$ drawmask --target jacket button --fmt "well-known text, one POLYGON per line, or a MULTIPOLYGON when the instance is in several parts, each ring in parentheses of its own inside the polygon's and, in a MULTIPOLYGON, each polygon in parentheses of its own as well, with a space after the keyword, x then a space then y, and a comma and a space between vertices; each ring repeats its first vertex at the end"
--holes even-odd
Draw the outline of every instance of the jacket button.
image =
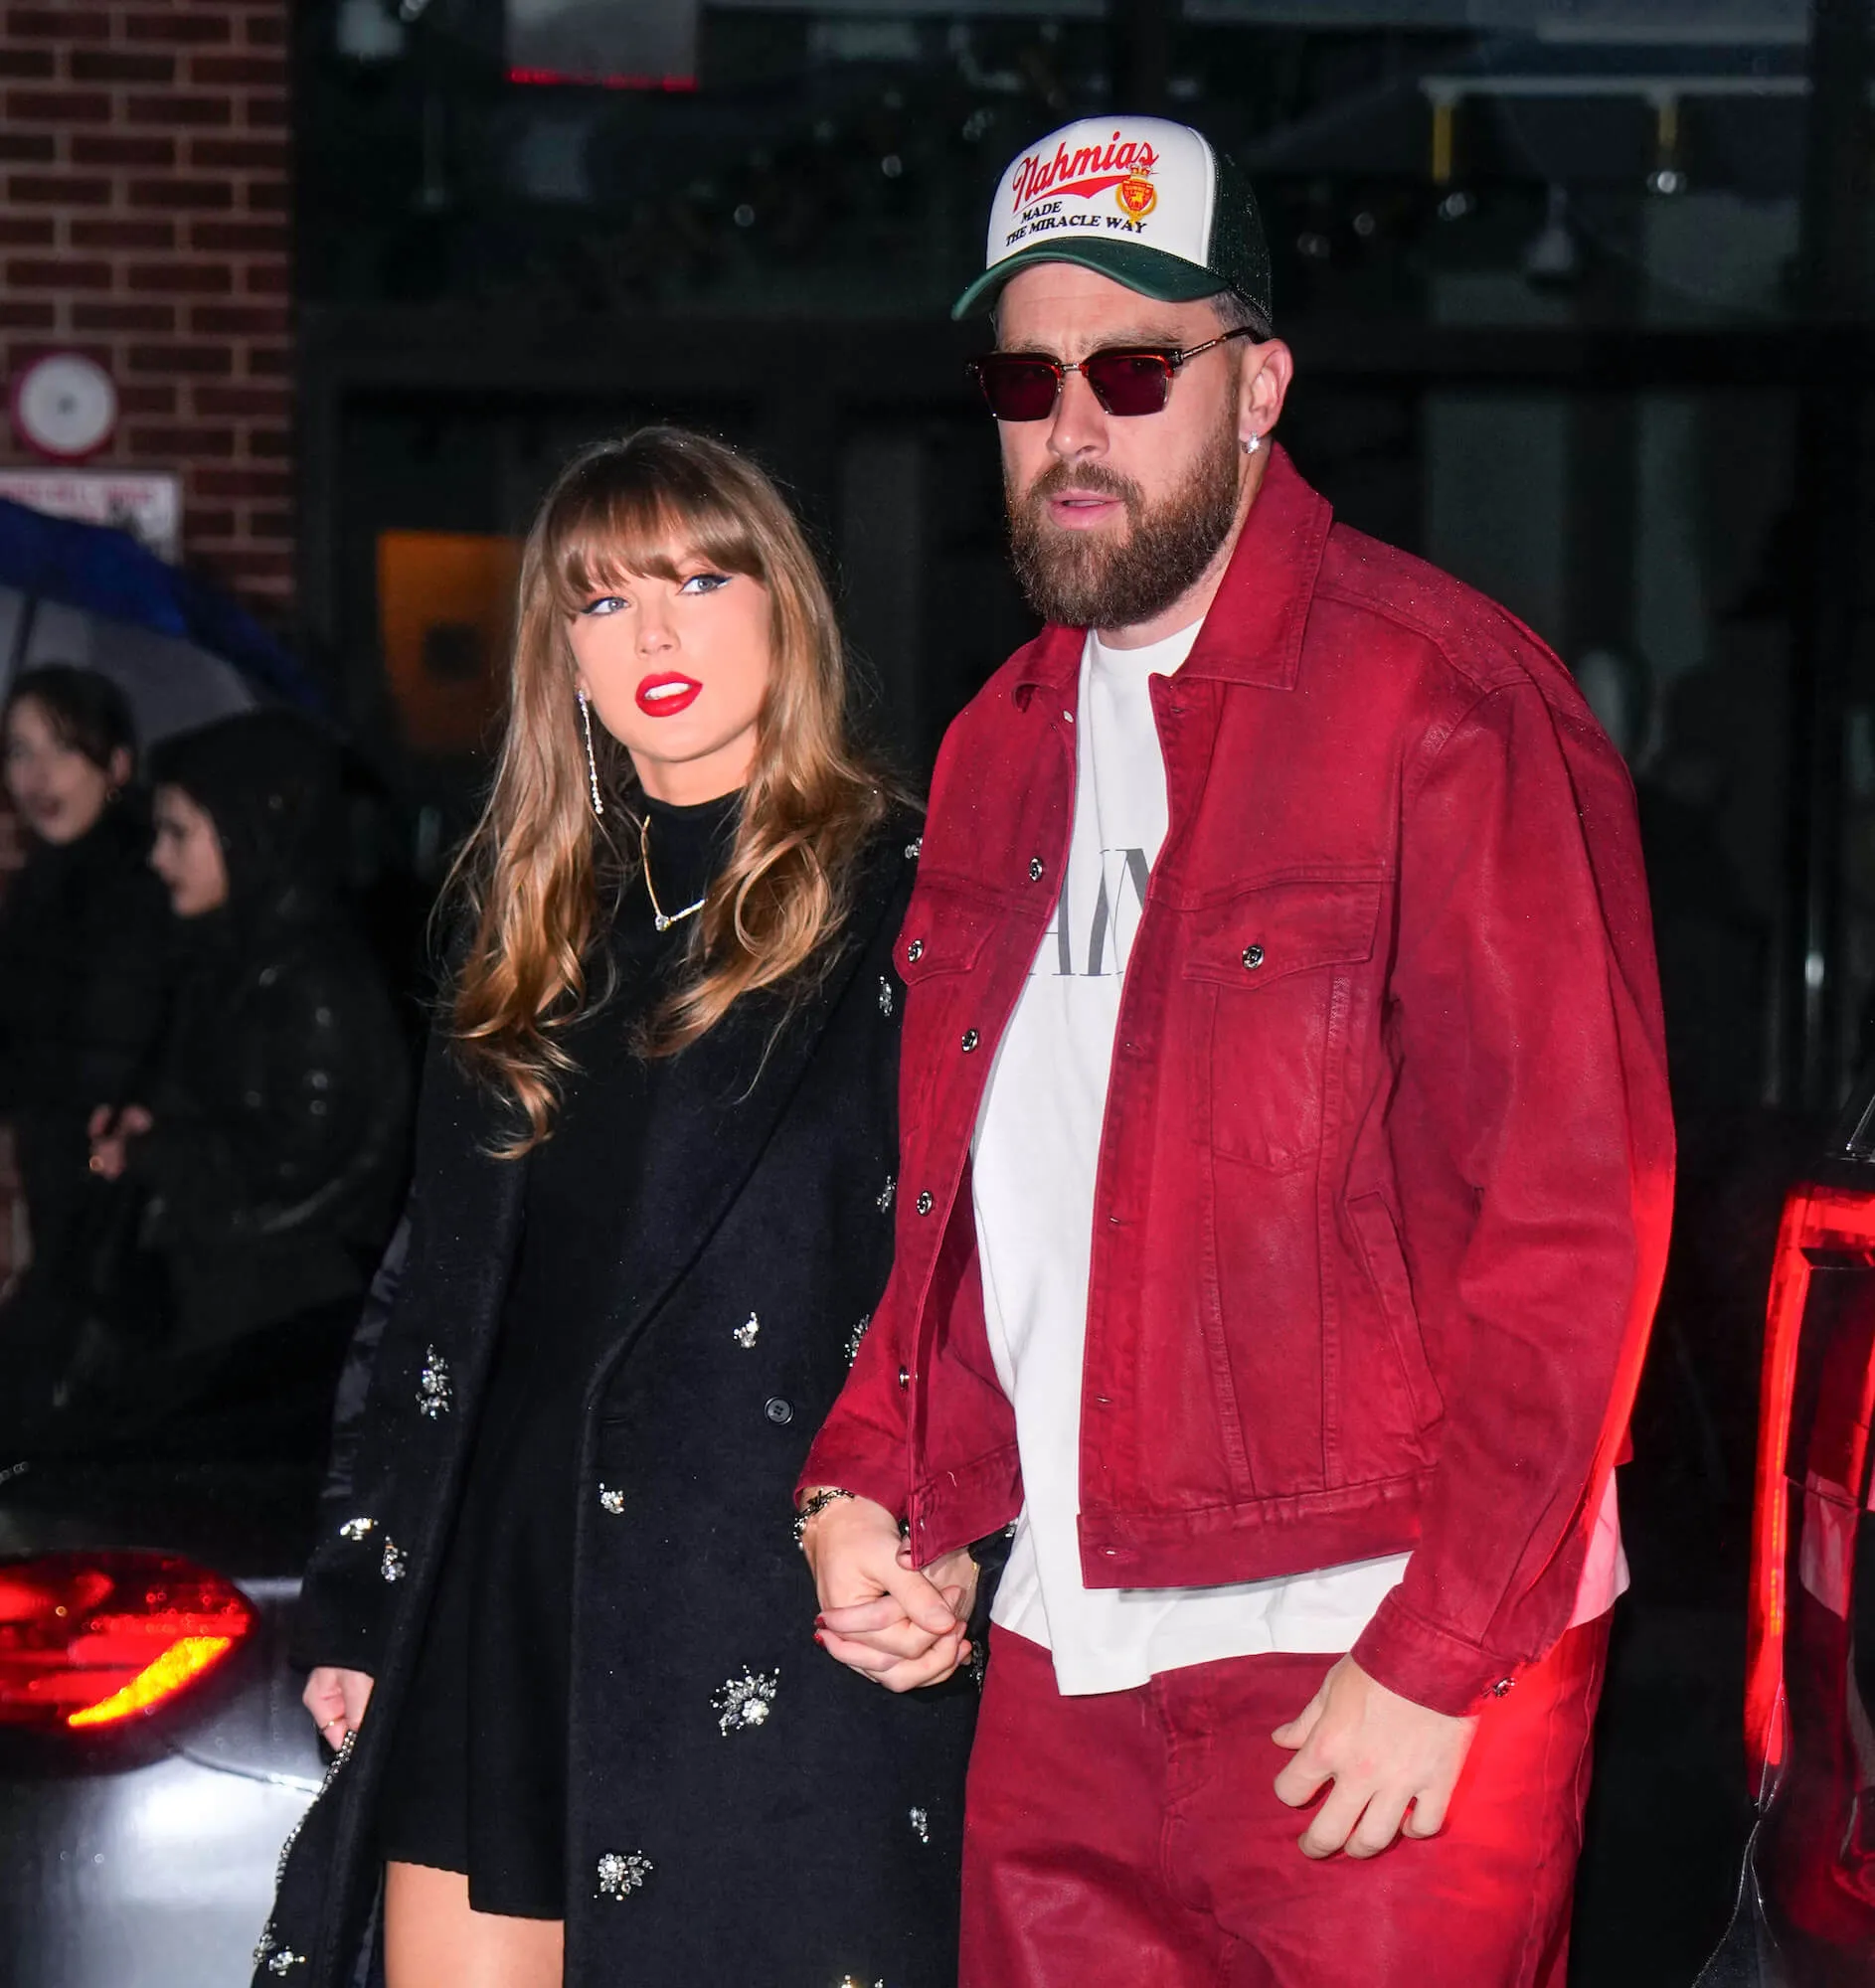
POLYGON ((765 1414, 771 1423, 778 1425, 785 1425, 791 1421, 793 1411, 790 1404, 782 1398, 768 1398, 765 1405, 765 1414))
POLYGON ((912 1377, 909 1368, 901 1366, 898 1372, 898 1383, 902 1390, 909 1389, 912 1377))
POLYGON ((917 1211, 920 1216, 928 1216, 935 1206, 934 1199, 930 1192, 921 1192, 917 1199, 916 1206, 917 1211))
POLYGON ((1031 859, 1029 866, 1029 875, 1032 882, 1040 882, 1045 874, 1045 865, 1040 857, 1036 856, 1031 859))
POLYGON ((923 957, 925 946, 923 939, 915 939, 907 945, 907 961, 915 964, 923 957))
POLYGON ((973 1028, 965 1031, 961 1039, 961 1050, 966 1054, 974 1051, 978 1046, 980 1038, 977 1031, 973 1028))
POLYGON ((1247 969, 1254 970, 1263 965, 1266 955, 1262 944, 1254 942, 1246 947, 1242 955, 1243 963, 1247 969))

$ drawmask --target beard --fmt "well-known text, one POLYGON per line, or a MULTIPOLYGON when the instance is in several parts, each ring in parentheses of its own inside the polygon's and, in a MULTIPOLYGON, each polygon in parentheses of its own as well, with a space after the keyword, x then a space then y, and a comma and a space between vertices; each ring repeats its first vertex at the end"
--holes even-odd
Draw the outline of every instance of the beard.
POLYGON ((1029 603, 1046 621, 1072 627, 1122 628, 1152 620, 1174 604, 1202 576, 1235 525, 1240 490, 1241 452, 1234 422, 1221 423, 1180 486, 1154 504, 1135 482, 1098 464, 1053 463, 1019 495, 1006 485, 1012 565, 1029 603), (1049 498, 1070 487, 1117 499, 1125 508, 1128 529, 1117 539, 1104 530, 1072 531, 1056 526, 1046 513, 1049 498))

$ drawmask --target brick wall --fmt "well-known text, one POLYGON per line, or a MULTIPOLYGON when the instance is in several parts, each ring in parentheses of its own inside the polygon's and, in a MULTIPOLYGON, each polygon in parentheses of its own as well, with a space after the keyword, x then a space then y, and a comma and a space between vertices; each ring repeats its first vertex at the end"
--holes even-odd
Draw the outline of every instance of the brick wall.
MULTIPOLYGON (((291 604, 293 539, 290 405, 289 146, 286 57, 289 0, 69 0, 35 6, 0 0, 0 347, 7 375, 45 349, 81 349, 110 370, 121 396, 119 430, 96 464, 181 473, 185 559, 277 621, 291 604)), ((35 460, 9 431, 0 434, 0 462, 35 460)))

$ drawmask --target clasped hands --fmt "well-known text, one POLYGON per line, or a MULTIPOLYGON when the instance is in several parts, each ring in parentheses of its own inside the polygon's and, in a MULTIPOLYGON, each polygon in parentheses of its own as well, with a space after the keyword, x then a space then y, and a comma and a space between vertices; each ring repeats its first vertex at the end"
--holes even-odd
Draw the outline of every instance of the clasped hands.
POLYGON ((940 1683, 971 1655, 965 1630, 975 1595, 977 1568, 966 1552, 946 1555, 922 1572, 913 1566, 910 1549, 891 1514, 876 1502, 856 1496, 829 1502, 806 1521, 801 1547, 815 1579, 821 1611, 816 1618, 815 1639, 836 1660, 898 1693, 940 1683))
MULTIPOLYGON (((1291 1808, 1304 1809, 1329 1788, 1298 1843, 1305 1856, 1320 1859, 1342 1851, 1356 1859, 1375 1856, 1402 1834, 1418 1839, 1438 1833, 1473 1739, 1477 1720, 1442 1714, 1391 1692, 1346 1655, 1332 1665, 1309 1704, 1273 1734, 1274 1742, 1293 1754, 1276 1778, 1275 1793, 1291 1808)), ((977 1570, 966 1553, 948 1554, 921 1573, 890 1512, 868 1499, 853 1497, 831 1502, 809 1520, 801 1542, 820 1595, 815 1639, 835 1659, 895 1691, 907 1691, 947 1679, 970 1654, 965 1628, 974 1596, 977 1570)))

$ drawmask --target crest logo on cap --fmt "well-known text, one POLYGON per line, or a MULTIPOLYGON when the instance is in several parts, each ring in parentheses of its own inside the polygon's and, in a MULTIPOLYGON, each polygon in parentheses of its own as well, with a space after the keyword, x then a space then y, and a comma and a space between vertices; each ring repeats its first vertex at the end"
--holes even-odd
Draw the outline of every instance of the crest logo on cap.
POLYGON ((1133 221, 1142 221, 1157 205, 1157 193, 1151 182, 1140 173, 1134 173, 1119 183, 1115 190, 1115 199, 1121 210, 1133 221))

